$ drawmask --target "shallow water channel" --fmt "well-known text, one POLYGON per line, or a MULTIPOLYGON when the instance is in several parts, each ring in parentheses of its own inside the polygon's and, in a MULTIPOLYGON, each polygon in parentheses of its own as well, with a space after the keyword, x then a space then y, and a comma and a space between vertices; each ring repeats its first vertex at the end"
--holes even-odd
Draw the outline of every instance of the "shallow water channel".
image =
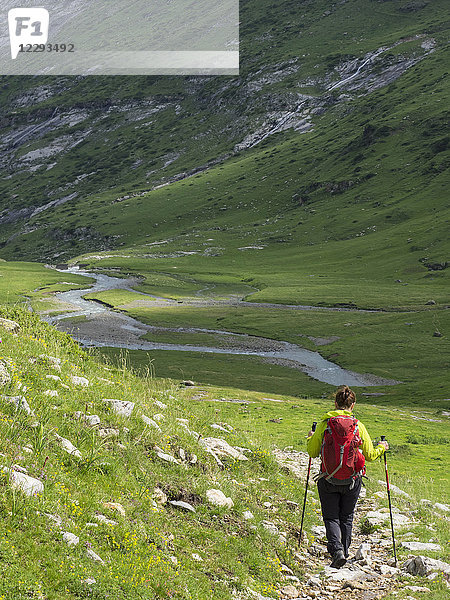
MULTIPOLYGON (((354 386, 394 385, 397 381, 385 379, 369 374, 361 374, 344 369, 325 359, 317 352, 311 351, 291 343, 224 331, 198 328, 171 328, 155 327, 143 323, 122 313, 117 312, 98 302, 84 299, 83 296, 89 293, 118 289, 134 291, 131 287, 138 282, 134 279, 123 279, 72 268, 62 272, 83 275, 95 279, 95 283, 89 288, 57 293, 54 298, 68 311, 56 316, 47 315, 42 317, 61 330, 71 334, 74 339, 84 346, 109 347, 148 351, 157 350, 165 350, 238 355, 259 357, 268 362, 298 369, 315 379, 335 386, 344 384, 354 386), (153 342, 142 340, 141 336, 151 331, 186 333, 205 333, 214 336, 229 336, 230 344, 222 347, 189 345, 153 342), (86 317, 78 322, 72 322, 69 317, 86 317)), ((178 306, 177 301, 141 294, 142 296, 154 299, 156 306, 178 306)), ((253 304, 241 302, 240 306, 253 304)))

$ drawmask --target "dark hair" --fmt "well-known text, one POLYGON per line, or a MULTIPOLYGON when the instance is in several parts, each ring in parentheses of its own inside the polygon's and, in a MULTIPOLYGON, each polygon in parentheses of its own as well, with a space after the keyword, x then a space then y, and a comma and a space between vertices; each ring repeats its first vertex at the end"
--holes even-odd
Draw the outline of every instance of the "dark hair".
POLYGON ((335 395, 335 399, 338 407, 341 409, 349 409, 352 404, 356 401, 356 397, 354 392, 347 386, 344 386, 338 390, 335 395))

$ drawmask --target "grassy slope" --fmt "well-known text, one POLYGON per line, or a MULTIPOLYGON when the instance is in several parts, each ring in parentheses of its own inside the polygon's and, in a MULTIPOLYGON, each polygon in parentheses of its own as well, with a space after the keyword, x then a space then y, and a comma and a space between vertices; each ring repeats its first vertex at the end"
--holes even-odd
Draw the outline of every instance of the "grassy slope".
MULTIPOLYGON (((10 334, 3 334, 2 357, 14 379, 1 390, 7 394, 24 393, 42 427, 33 429, 31 418, 13 412, 10 405, 1 401, 0 438, 4 465, 19 463, 45 482, 45 494, 29 499, 12 490, 4 477, 0 486, 0 509, 4 525, 0 541, 2 573, 0 596, 19 600, 40 595, 52 600, 90 598, 120 600, 171 598, 204 600, 230 598, 230 588, 249 586, 273 597, 280 584, 279 563, 284 562, 301 578, 303 570, 294 557, 297 541, 289 533, 287 547, 280 546, 259 524, 269 517, 261 502, 268 499, 279 508, 276 519, 292 533, 299 527, 300 513, 286 510, 285 499, 301 502, 302 489, 291 477, 276 467, 269 455, 270 444, 303 446, 301 439, 311 420, 326 409, 330 402, 284 397, 282 405, 263 398, 261 394, 214 388, 206 390, 206 399, 224 395, 254 402, 246 407, 194 401, 190 390, 181 390, 169 381, 137 377, 125 368, 106 365, 80 351, 73 342, 27 313, 10 309, 1 313, 19 320, 23 328, 18 338, 10 334), (211 422, 227 419, 237 430, 228 436, 231 444, 248 446, 254 453, 248 463, 231 462, 222 472, 177 423, 176 417, 189 418, 191 426, 207 436, 211 422), (151 495, 156 484, 164 487, 172 498, 197 498, 197 514, 185 514, 166 507, 157 512, 152 509, 151 495), (72 417, 75 409, 100 415, 102 425, 119 428, 119 437, 103 440, 72 417), (154 443, 172 453, 181 447, 199 456, 199 466, 167 465, 158 461, 153 450, 154 443), (137 402, 132 419, 115 417, 101 400, 106 396, 137 402), (217 486, 233 498, 235 505, 231 511, 211 508, 205 501, 205 490, 217 486), (44 514, 58 514, 63 520, 62 529, 80 536, 80 545, 70 548, 61 540, 61 532, 44 514), (81 462, 61 451, 53 435, 56 431, 76 444, 84 455, 81 462), (45 378, 57 373, 45 359, 31 365, 29 359, 44 353, 61 358, 61 383, 45 378), (165 412, 161 433, 143 428, 139 415, 165 412), (118 521, 118 526, 89 526, 98 512, 118 521), (90 380, 89 388, 75 388, 70 381, 71 374, 84 375, 90 380), (107 501, 121 502, 126 512, 125 518, 102 506, 107 501), (91 547, 106 561, 104 566, 86 558, 86 547, 91 547), (252 530, 242 517, 244 509, 254 512, 256 529, 252 530), (43 394, 46 389, 56 389, 59 397, 49 398, 43 394), (92 576, 98 581, 92 588, 81 581, 92 576), (275 416, 285 418, 282 425, 266 422, 275 416), (198 563, 192 558, 192 552, 200 553, 204 562, 198 563), (153 403, 157 399, 169 406, 163 411, 153 403), (21 448, 28 443, 34 450, 29 455, 21 448), (177 556, 178 566, 169 557, 177 556)), ((387 434, 394 445, 390 460, 393 480, 413 495, 415 508, 418 498, 447 501, 448 455, 445 444, 446 422, 414 421, 407 411, 387 412, 378 407, 360 406, 358 416, 370 423, 371 435, 387 434), (421 424, 417 434, 411 433, 411 424, 421 424)), ((417 515, 422 521, 413 530, 420 540, 430 538, 424 524, 434 524, 433 514, 422 507, 417 515)), ((380 488, 375 480, 384 477, 381 463, 372 465, 369 494, 380 488)), ((441 598, 442 583, 427 581, 433 600, 441 598)), ((433 535, 443 546, 448 535, 443 521, 433 535)), ((320 522, 315 510, 308 510, 307 527, 320 522)), ((396 506, 412 507, 395 497, 396 506)), ((434 411, 424 413, 425 418, 434 418, 434 411)))
POLYGON ((33 302, 39 302, 49 297, 53 292, 81 288, 90 281, 84 277, 70 274, 65 275, 55 271, 46 268, 42 265, 34 263, 12 262, 0 261, 0 303, 5 304, 23 303, 24 298, 30 298, 37 311, 40 305, 33 302), (63 283, 65 281, 71 284, 70 286, 63 283))

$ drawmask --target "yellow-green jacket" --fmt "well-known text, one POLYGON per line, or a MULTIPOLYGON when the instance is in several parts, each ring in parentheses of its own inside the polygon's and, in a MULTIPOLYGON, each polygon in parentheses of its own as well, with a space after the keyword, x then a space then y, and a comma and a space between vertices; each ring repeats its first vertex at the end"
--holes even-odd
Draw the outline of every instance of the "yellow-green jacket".
MULTIPOLYGON (((307 448, 308 454, 312 457, 318 457, 320 454, 324 433, 327 426, 327 420, 332 417, 341 415, 352 416, 352 412, 349 410, 333 410, 324 414, 321 421, 318 424, 315 433, 307 439, 307 448)), ((384 446, 380 442, 375 449, 364 425, 358 419, 359 434, 362 441, 361 450, 364 456, 367 461, 373 461, 383 454, 385 450, 384 446)))

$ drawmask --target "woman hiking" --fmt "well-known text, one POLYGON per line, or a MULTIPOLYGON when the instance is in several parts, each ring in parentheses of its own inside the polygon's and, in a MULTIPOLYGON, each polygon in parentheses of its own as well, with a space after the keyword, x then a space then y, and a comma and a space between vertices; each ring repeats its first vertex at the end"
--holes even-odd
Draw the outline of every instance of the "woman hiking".
POLYGON ((331 567, 341 568, 346 562, 351 541, 352 526, 355 508, 361 490, 362 478, 365 472, 365 460, 373 461, 382 455, 389 447, 386 441, 380 441, 375 449, 365 426, 352 415, 356 400, 355 394, 348 386, 344 386, 335 393, 335 409, 324 414, 315 431, 309 431, 307 442, 307 452, 312 457, 321 456, 322 462, 317 481, 323 519, 326 529, 327 549, 332 557, 331 567))

